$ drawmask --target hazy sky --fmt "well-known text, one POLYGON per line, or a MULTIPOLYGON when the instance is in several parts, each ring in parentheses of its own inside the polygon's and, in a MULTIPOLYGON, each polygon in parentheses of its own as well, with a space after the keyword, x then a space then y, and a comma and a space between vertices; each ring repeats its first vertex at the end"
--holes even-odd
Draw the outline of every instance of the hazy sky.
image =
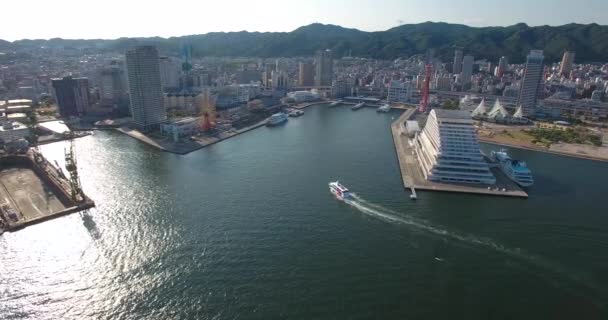
POLYGON ((1 0, 0 5, 0 39, 11 40, 27 38, 110 38, 141 36, 160 36, 164 37, 206 33, 216 31, 290 31, 300 26, 316 22, 334 24, 369 31, 385 30, 403 23, 415 23, 427 21, 439 21, 479 26, 511 25, 522 21, 530 25, 559 25, 572 22, 608 24, 608 0, 350 0, 196 0, 107 0, 93 1, 71 0, 1 0))

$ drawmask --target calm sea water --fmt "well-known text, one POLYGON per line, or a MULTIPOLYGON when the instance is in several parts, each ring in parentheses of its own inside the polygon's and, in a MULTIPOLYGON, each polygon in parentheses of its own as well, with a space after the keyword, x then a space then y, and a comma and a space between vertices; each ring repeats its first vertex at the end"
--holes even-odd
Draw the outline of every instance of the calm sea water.
MULTIPOLYGON (((281 127, 258 129, 185 156, 163 153, 115 132, 103 132, 75 141, 83 187, 98 206, 85 214, 77 214, 0 236, 0 319, 604 319, 608 318, 608 164, 512 149, 512 155, 527 161, 537 180, 528 200, 420 192, 418 202, 411 201, 402 186, 389 126, 398 113, 376 114, 373 109, 326 108, 321 106, 307 109, 305 115, 281 127), (351 206, 333 199, 326 183, 339 178, 359 199, 351 206)), ((41 147, 46 156, 62 162, 64 142, 41 147)))

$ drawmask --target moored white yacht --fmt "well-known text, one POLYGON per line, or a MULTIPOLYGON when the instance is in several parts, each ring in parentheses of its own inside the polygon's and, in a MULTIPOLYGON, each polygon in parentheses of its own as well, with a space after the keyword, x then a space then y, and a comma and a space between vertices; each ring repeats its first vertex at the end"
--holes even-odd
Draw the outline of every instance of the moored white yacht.
POLYGON ((390 112, 391 108, 389 104, 384 104, 375 110, 378 112, 381 113, 386 113, 390 112))

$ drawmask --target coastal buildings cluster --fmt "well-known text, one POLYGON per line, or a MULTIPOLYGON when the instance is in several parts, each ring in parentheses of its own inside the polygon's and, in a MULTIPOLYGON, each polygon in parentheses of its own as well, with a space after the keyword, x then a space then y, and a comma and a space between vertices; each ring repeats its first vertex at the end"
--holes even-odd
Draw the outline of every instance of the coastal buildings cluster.
POLYGON ((193 150, 256 127, 276 112, 320 101, 342 101, 409 106, 418 106, 423 100, 427 115, 418 125, 424 129, 415 134, 413 147, 425 178, 430 181, 493 184, 495 179, 479 152, 476 121, 510 125, 530 125, 537 120, 575 121, 600 123, 608 119, 608 63, 576 64, 576 52, 565 51, 560 62, 547 62, 542 50, 531 50, 522 64, 512 64, 506 55, 493 62, 475 57, 464 48, 455 48, 451 61, 441 61, 430 49, 427 54, 401 58, 391 61, 337 55, 331 49, 321 48, 309 57, 279 57, 273 58, 201 57, 185 42, 178 53, 149 45, 134 46, 123 52, 107 50, 66 48, 62 51, 39 49, 22 58, 0 65, 0 139, 7 145, 28 140, 35 143, 36 122, 42 119, 63 119, 67 123, 86 128, 96 125, 121 127, 120 131, 165 150, 193 150))
POLYGON ((514 114, 520 106, 524 116, 530 118, 581 118, 600 121, 608 117, 607 89, 608 64, 576 64, 576 52, 565 51, 562 61, 553 63, 546 62, 542 50, 532 50, 523 64, 511 64, 505 55, 496 61, 479 59, 467 53, 466 47, 455 49, 452 61, 441 61, 431 53, 388 61, 345 56, 337 57, 331 49, 320 49, 311 57, 243 58, 198 57, 186 43, 177 55, 152 47, 139 47, 123 52, 110 52, 92 49, 38 50, 23 58, 0 65, 0 101, 23 99, 31 100, 33 105, 57 106, 56 114, 65 118, 76 118, 91 122, 108 118, 130 117, 134 126, 144 129, 158 128, 159 124, 187 117, 209 117, 209 122, 219 117, 229 122, 249 118, 258 119, 250 113, 290 102, 298 103, 314 99, 340 99, 352 96, 377 98, 393 103, 417 104, 420 99, 427 60, 432 65, 430 81, 431 106, 440 106, 447 101, 459 101, 466 96, 477 104, 484 98, 491 104, 498 99, 509 113, 514 114))

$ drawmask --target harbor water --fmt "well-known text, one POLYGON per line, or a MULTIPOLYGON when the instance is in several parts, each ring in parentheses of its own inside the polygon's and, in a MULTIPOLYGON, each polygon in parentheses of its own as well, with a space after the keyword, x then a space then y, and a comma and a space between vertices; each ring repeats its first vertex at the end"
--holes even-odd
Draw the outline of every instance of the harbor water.
MULTIPOLYGON (((522 150, 508 150, 513 157, 527 161, 536 179, 528 200, 444 193, 418 192, 418 201, 412 201, 402 184, 389 126, 400 112, 377 113, 371 107, 352 112, 350 106, 315 106, 281 126, 260 128, 184 156, 161 152, 124 135, 104 130, 74 141, 84 191, 97 203, 97 208, 0 236, 0 319, 608 319, 608 205, 606 201, 608 164, 522 150), (328 191, 328 182, 338 180, 356 194, 350 205, 336 200, 328 191)), ((68 141, 41 146, 42 153, 61 164, 68 141)), ((486 152, 499 147, 484 145, 486 152)))

